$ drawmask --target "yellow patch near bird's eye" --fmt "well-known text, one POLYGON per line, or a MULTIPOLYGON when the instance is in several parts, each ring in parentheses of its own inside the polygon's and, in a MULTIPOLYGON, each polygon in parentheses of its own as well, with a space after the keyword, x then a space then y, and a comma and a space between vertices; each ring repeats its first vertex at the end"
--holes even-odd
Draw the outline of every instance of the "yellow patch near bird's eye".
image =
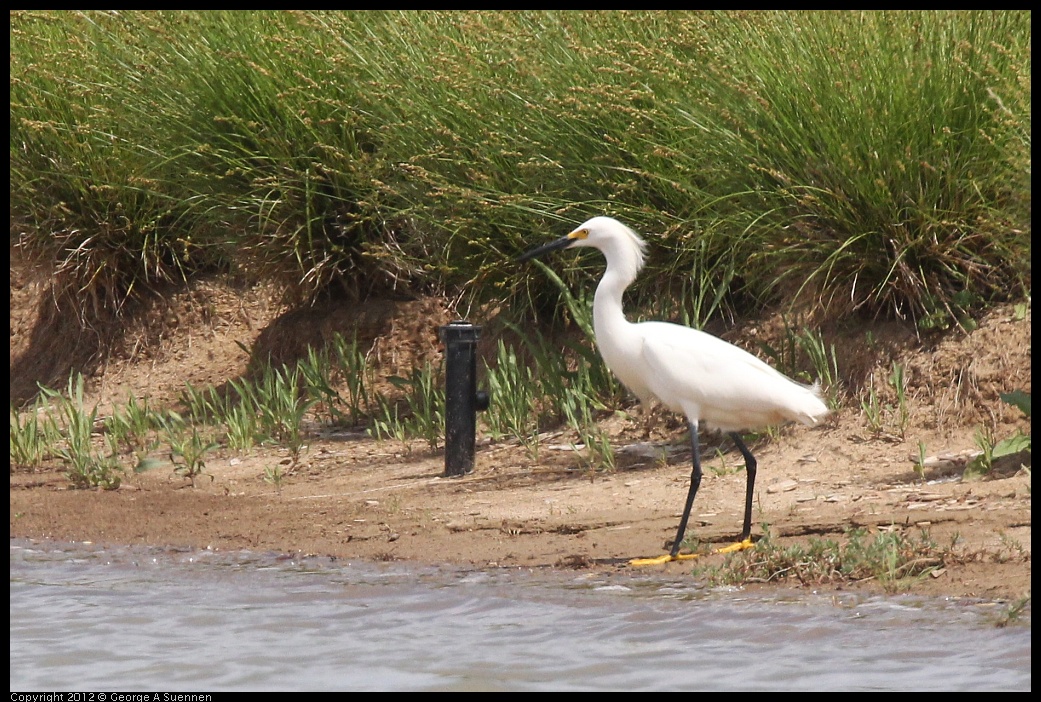
POLYGON ((567 238, 572 239, 586 239, 589 233, 587 229, 580 229, 572 232, 567 235, 567 238))

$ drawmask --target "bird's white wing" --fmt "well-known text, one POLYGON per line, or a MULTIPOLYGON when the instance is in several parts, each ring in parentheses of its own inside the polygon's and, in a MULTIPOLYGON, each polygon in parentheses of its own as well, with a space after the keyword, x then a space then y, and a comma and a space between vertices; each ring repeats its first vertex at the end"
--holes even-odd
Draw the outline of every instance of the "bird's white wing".
POLYGON ((796 383, 751 354, 714 336, 683 326, 657 322, 649 322, 636 325, 643 339, 642 356, 645 363, 647 385, 664 405, 689 417, 696 417, 700 423, 727 431, 750 429, 791 421, 813 424, 828 411, 815 389, 796 383))

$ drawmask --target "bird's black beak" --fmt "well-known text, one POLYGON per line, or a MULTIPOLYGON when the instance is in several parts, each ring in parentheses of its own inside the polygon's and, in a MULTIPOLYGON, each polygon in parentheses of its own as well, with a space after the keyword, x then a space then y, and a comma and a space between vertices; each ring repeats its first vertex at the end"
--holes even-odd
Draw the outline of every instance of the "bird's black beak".
POLYGON ((566 248, 575 242, 576 239, 570 235, 567 235, 544 245, 528 251, 517 258, 516 262, 523 262, 538 257, 555 250, 566 248))

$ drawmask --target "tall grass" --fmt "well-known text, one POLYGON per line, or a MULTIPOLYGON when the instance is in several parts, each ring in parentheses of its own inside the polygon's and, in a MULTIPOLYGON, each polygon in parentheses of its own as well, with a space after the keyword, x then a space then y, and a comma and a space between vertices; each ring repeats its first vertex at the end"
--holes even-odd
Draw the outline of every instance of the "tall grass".
POLYGON ((744 100, 728 100, 726 121, 733 136, 720 145, 747 165, 743 173, 771 215, 756 226, 766 228, 752 264, 776 271, 763 282, 796 284, 825 302, 923 318, 938 310, 956 318, 952 299, 961 291, 992 297, 1030 271, 1013 261, 1029 244, 1022 232, 1030 166, 1020 128, 1029 128, 1029 89, 1022 84, 1030 70, 1012 56, 1029 57, 1029 38, 1016 28, 1025 16, 1002 13, 775 13, 722 24, 718 51, 743 57, 719 82, 744 100), (1012 129, 1001 95, 1009 96, 1017 106, 1012 129))
MULTIPOLYGON (((977 305, 1030 290, 1030 13, 1005 11, 921 12, 125 12, 15 12, 11 18, 11 210, 25 254, 56 271, 58 283, 95 306, 112 305, 159 282, 227 264, 280 284, 288 298, 307 299, 339 287, 352 296, 448 289, 476 302, 505 301, 516 321, 565 311, 560 289, 507 261, 534 241, 560 233, 591 214, 614 213, 653 239, 649 268, 632 293, 635 307, 656 312, 676 301, 694 318, 742 311, 751 304, 800 300, 873 314, 906 315, 941 326, 955 317, 953 295, 968 291, 977 305)), ((562 258, 561 278, 570 290, 599 274, 596 257, 562 258)))
POLYGON ((207 249, 194 244, 204 225, 182 180, 183 172, 168 134, 159 128, 154 98, 168 79, 163 63, 155 61, 158 42, 139 32, 146 15, 94 12, 24 13, 11 15, 11 191, 12 231, 19 232, 18 243, 29 259, 51 274, 57 296, 73 299, 85 317, 119 306, 127 299, 166 281, 182 279, 214 263, 207 249))

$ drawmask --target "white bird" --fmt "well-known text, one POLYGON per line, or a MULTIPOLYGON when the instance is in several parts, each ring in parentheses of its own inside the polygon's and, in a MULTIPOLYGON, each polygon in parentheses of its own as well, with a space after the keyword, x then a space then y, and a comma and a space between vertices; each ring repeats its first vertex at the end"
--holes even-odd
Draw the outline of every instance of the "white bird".
POLYGON ((518 260, 527 260, 561 248, 594 247, 605 255, 607 267, 594 295, 593 312, 595 341, 606 365, 646 407, 653 400, 688 418, 693 464, 690 485, 682 517, 669 554, 653 559, 633 559, 633 565, 647 565, 696 556, 679 554, 690 512, 702 478, 697 430, 703 426, 729 433, 745 460, 747 480, 744 519, 740 542, 718 552, 734 551, 750 547, 751 513, 757 462, 737 432, 793 421, 813 426, 829 412, 819 395, 819 385, 807 386, 795 382, 750 353, 709 334, 684 326, 656 321, 629 323, 622 310, 623 291, 634 281, 644 262, 645 242, 628 227, 613 218, 601 216, 590 219, 565 236, 522 255, 518 260))

